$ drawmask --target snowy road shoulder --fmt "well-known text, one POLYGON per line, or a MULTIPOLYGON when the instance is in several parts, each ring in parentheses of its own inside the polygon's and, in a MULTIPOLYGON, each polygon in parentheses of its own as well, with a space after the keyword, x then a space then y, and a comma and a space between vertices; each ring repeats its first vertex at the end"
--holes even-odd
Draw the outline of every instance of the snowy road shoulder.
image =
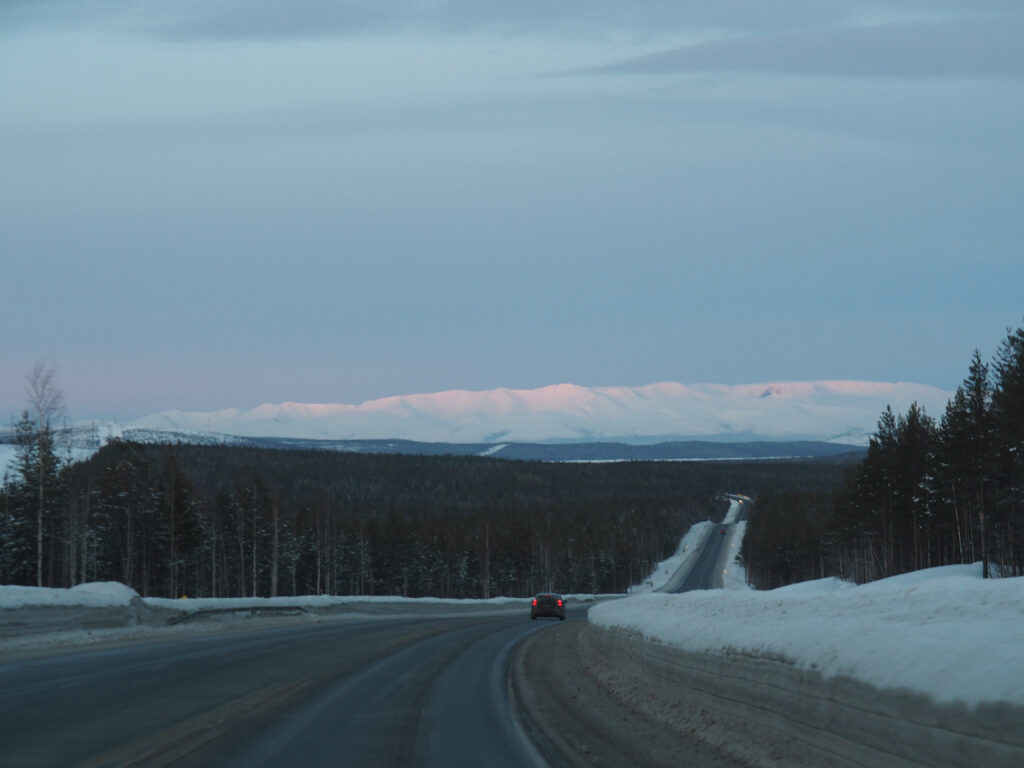
MULTIPOLYGON (((118 582, 100 582, 64 589, 0 585, 0 654, 170 637, 185 634, 250 630, 290 623, 381 618, 453 618, 468 615, 502 615, 519 612, 528 616, 529 598, 501 597, 482 599, 407 598, 396 596, 302 596, 180 599, 141 597, 133 590, 118 582)), ((570 607, 586 606, 610 596, 564 595, 570 607)))
POLYGON ((648 594, 595 606, 587 616, 594 627, 625 629, 654 642, 691 652, 782 660, 796 667, 819 672, 825 677, 848 677, 884 690, 907 690, 924 694, 941 703, 960 702, 972 706, 988 702, 1024 703, 1024 578, 981 580, 979 565, 936 568, 855 587, 832 578, 765 592, 749 590, 692 592, 678 595, 648 594))

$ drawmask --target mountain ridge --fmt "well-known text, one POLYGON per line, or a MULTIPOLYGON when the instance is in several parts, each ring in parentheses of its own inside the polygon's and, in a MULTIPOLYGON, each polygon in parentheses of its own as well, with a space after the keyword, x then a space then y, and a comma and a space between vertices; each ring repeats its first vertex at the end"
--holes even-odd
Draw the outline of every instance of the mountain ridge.
POLYGON ((586 387, 570 383, 532 389, 452 390, 434 393, 393 396, 353 404, 315 404, 291 402, 263 404, 249 410, 230 408, 206 412, 164 411, 124 424, 124 430, 150 429, 182 433, 214 433, 241 437, 325 440, 407 440, 428 443, 474 443, 617 442, 637 444, 672 441, 820 441, 865 445, 886 405, 901 413, 914 401, 938 417, 951 394, 934 386, 902 382, 811 381, 807 382, 774 382, 738 385, 659 383, 637 387, 586 387))

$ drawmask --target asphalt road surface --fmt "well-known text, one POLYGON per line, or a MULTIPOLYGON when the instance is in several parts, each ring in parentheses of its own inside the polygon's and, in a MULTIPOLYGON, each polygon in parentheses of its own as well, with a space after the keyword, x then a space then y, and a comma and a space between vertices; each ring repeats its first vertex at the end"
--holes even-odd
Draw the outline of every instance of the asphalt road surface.
MULTIPOLYGON (((730 539, 731 523, 722 523, 710 527, 702 543, 702 550, 689 570, 675 574, 661 587, 655 591, 661 592, 680 593, 695 590, 708 590, 720 586, 720 582, 716 585, 716 579, 722 574, 719 567, 725 542, 730 539)), ((750 501, 738 498, 739 508, 734 518, 734 522, 745 520, 750 501)))
MULTIPOLYGON (((431 615, 335 620, 240 632, 121 644, 115 647, 21 654, 0 659, 0 768, 40 766, 132 766, 403 766, 488 767, 657 765, 728 766, 732 763, 702 744, 645 721, 599 683, 600 673, 583 667, 576 644, 585 609, 570 606, 567 622, 530 621, 527 604, 484 610, 466 615, 431 615)), ((716 525, 682 588, 709 588, 724 537, 716 525)))
POLYGON ((526 766, 542 764, 511 713, 507 694, 509 653, 519 640, 549 623, 529 620, 528 608, 469 617, 354 620, 281 627, 262 631, 125 645, 115 648, 0 662, 0 766, 285 766, 526 766))

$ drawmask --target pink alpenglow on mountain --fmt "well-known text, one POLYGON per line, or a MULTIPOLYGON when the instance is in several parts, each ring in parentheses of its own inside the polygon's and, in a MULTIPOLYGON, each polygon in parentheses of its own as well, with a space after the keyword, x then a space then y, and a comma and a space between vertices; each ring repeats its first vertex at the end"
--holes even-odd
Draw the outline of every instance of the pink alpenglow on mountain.
POLYGON ((531 390, 450 391, 383 398, 359 404, 266 404, 247 411, 231 409, 208 412, 167 411, 141 419, 125 426, 260 437, 315 439, 402 439, 426 442, 477 443, 491 442, 704 440, 819 440, 865 445, 887 405, 897 413, 905 412, 914 401, 938 419, 951 396, 944 390, 921 384, 848 381, 816 381, 736 385, 660 383, 639 387, 583 387, 565 383, 531 390))

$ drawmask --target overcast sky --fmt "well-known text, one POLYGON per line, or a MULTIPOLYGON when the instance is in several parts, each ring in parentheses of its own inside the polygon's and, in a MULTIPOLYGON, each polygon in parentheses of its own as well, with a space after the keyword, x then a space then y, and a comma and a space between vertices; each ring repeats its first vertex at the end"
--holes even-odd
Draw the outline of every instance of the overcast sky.
POLYGON ((131 418, 167 409, 206 410, 284 401, 356 403, 379 397, 450 389, 531 388, 550 384, 639 385, 660 381, 736 383, 821 379, 911 381, 953 389, 965 376, 974 347, 990 358, 1010 327, 1024 323, 1024 8, 1020 0, 717 0, 558 0, 220 0, 0 0, 0 415, 5 421, 23 408, 25 376, 38 359, 55 363, 71 418, 131 418))

